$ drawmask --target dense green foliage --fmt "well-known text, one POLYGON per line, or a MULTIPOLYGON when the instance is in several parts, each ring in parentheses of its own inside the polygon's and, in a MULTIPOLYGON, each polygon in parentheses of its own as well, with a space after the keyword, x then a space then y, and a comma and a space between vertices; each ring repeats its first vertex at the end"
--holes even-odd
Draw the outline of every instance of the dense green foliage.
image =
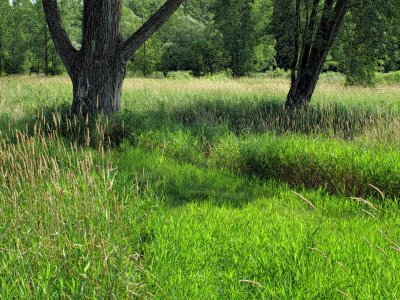
POLYGON ((398 20, 398 13, 395 6, 389 1, 359 1, 352 7, 350 12, 346 21, 346 29, 341 32, 340 40, 332 52, 334 57, 338 62, 337 66, 339 70, 346 74, 348 84, 360 83, 366 85, 373 83, 377 72, 387 72, 399 70, 400 64, 399 58, 400 40, 400 28, 398 20))
POLYGON ((309 110, 288 115, 282 107, 288 84, 288 79, 250 78, 235 80, 218 77, 199 79, 126 79, 124 94, 124 113, 92 122, 66 119, 72 89, 67 78, 26 77, 0 78, 0 263, 1 298, 167 298, 188 299, 211 298, 247 299, 260 298, 338 298, 343 296, 366 299, 399 297, 399 194, 400 100, 398 83, 376 88, 344 87, 334 78, 322 78, 309 110))
MULTIPOLYGON (((8 1, 2 1, 0 13, 1 20, 0 25, 0 72, 4 72, 8 74, 16 74, 38 72, 42 72, 47 75, 51 74, 55 75, 63 72, 63 67, 54 47, 45 21, 43 9, 40 1, 33 2, 29 0, 14 0, 11 6, 8 1)), ((62 1, 62 7, 66 22, 65 23, 66 29, 71 33, 73 41, 78 41, 80 36, 79 21, 80 7, 79 2, 71 0, 62 1)))
MULTIPOLYGON (((351 0, 344 24, 339 33, 339 37, 335 42, 324 66, 324 71, 339 71, 346 74, 346 80, 348 84, 361 84, 368 85, 375 82, 375 73, 380 72, 387 72, 399 70, 399 52, 400 54, 399 31, 400 27, 398 22, 400 5, 394 1, 369 0, 363 1, 351 0)), ((316 37, 316 32, 307 32, 306 26, 310 23, 313 15, 313 8, 316 3, 316 12, 317 17, 314 23, 318 22, 326 1, 319 1, 299 0, 300 10, 299 20, 296 16, 296 1, 290 0, 273 0, 273 11, 269 31, 275 38, 277 42, 276 48, 277 52, 276 58, 277 66, 286 70, 291 69, 297 40, 300 50, 307 38, 312 40, 316 37), (296 39, 296 29, 299 25, 300 35, 296 39)))
MULTIPOLYGON (((196 76, 212 74, 228 70, 235 76, 241 76, 257 72, 263 72, 276 68, 289 69, 292 61, 294 41, 293 37, 295 24, 294 1, 259 0, 255 1, 231 0, 222 1, 210 0, 187 0, 182 7, 172 18, 161 31, 155 34, 134 56, 129 67, 129 72, 147 75, 157 72, 163 72, 165 76, 171 71, 189 71, 196 76)), ((368 84, 374 81, 375 71, 394 71, 399 69, 400 52, 399 47, 400 28, 398 24, 398 3, 383 1, 381 6, 372 1, 365 1, 360 4, 355 0, 354 4, 346 19, 346 24, 326 64, 325 70, 338 70, 347 74, 348 83, 361 83, 368 84)), ((2 0, 0 4, 0 72, 10 74, 33 73, 58 74, 64 71, 50 37, 40 1, 20 0, 11 1, 2 0)), ((141 1, 127 0, 124 7, 121 25, 124 37, 134 32, 164 2, 160 0, 145 0, 141 1)), ((79 48, 81 35, 81 0, 62 0, 60 3, 64 24, 75 46, 79 48)), ((305 7, 310 6, 310 1, 305 1, 305 7)))

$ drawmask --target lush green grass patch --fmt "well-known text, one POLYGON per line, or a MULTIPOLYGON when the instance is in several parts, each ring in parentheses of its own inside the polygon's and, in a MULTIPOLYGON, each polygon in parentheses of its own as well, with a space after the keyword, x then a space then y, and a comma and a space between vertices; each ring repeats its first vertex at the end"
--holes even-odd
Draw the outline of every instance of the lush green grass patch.
POLYGON ((345 88, 336 81, 322 80, 310 109, 289 114, 282 109, 288 80, 265 78, 249 78, 241 80, 213 79, 127 80, 124 93, 125 109, 122 114, 90 121, 67 118, 70 86, 65 78, 46 79, 29 77, 0 79, 0 264, 1 298, 232 298, 400 298, 398 267, 400 258, 399 187, 399 87, 394 84, 367 89, 355 87, 345 88))
POLYGON ((396 237, 399 233, 398 207, 390 202, 387 207, 379 203, 367 204, 339 197, 330 197, 320 192, 300 191, 316 208, 312 210, 308 204, 286 186, 271 182, 264 183, 230 175, 224 172, 201 168, 137 150, 129 150, 125 145, 124 156, 120 157, 121 171, 137 175, 137 165, 144 179, 157 183, 157 189, 165 194, 163 213, 148 219, 152 238, 146 249, 144 260, 155 280, 150 286, 157 298, 228 298, 232 299, 277 297, 282 298, 339 298, 343 293, 351 297, 395 297, 399 295, 397 268, 400 259, 396 237))

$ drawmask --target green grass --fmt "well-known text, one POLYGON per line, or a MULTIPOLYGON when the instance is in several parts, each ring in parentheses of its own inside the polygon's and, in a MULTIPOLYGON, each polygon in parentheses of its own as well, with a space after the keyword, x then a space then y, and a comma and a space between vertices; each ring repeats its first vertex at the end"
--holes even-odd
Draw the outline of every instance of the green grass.
POLYGON ((144 261, 156 281, 148 286, 155 291, 156 298, 192 298, 196 299, 223 298, 235 299, 250 298, 337 298, 342 291, 353 298, 363 294, 363 298, 384 297, 395 298, 399 296, 397 268, 400 259, 395 239, 399 236, 398 206, 392 203, 384 205, 376 203, 376 210, 363 203, 341 197, 329 196, 321 192, 299 191, 317 208, 313 209, 286 186, 272 182, 264 182, 233 176, 223 171, 214 171, 175 161, 158 155, 148 154, 140 150, 131 150, 124 148, 125 156, 119 158, 121 172, 137 174, 138 163, 143 177, 155 183, 165 196, 162 212, 148 219, 151 241, 148 245, 144 261), (253 283, 240 282, 247 279, 253 283))
POLYGON ((229 80, 225 78, 185 79, 127 79, 124 91, 124 113, 90 122, 66 119, 71 94, 69 81, 64 78, 7 77, 0 80, 0 298, 64 299, 68 298, 117 299, 146 298, 168 299, 337 298, 399 298, 400 232, 399 198, 400 194, 400 133, 400 85, 379 85, 374 88, 342 87, 337 80, 323 79, 309 110, 288 114, 282 109, 288 82, 281 78, 252 78, 229 80))

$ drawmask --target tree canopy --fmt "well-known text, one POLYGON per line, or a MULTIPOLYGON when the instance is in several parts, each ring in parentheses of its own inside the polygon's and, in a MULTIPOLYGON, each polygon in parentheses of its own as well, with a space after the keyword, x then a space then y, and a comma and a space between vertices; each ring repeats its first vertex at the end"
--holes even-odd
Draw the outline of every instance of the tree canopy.
MULTIPOLYGON (((187 0, 166 25, 149 39, 136 53, 128 65, 128 72, 149 75, 157 71, 167 74, 171 71, 190 71, 195 77, 230 70, 234 76, 241 76, 257 72, 263 72, 277 68, 291 70, 293 56, 296 20, 295 9, 297 0, 187 0)), ((349 84, 371 84, 377 71, 385 72, 400 70, 400 25, 398 21, 400 4, 396 1, 351 0, 343 25, 327 56, 328 61, 323 64, 322 71, 331 70, 345 73, 349 84)), ((65 71, 49 33, 40 1, 20 0, 0 0, 0 74, 40 73, 59 74, 65 71)), ((163 4, 164 0, 125 0, 120 23, 122 34, 126 37, 137 28, 163 4)), ((60 0, 59 4, 64 26, 73 44, 77 49, 81 48, 82 0, 60 0)), ((309 18, 313 1, 309 0, 301 0, 301 28, 304 28, 308 11, 309 18)), ((317 1, 320 7, 328 1, 317 1)))

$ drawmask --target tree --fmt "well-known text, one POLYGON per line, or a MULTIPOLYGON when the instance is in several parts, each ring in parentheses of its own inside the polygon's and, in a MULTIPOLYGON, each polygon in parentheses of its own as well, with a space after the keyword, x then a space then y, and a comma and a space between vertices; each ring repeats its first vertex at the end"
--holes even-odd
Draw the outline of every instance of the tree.
POLYGON ((35 11, 35 15, 33 19, 36 26, 33 26, 33 32, 31 44, 31 51, 33 52, 35 61, 31 61, 31 71, 39 73, 42 65, 44 71, 45 76, 49 75, 49 58, 50 54, 49 52, 51 40, 47 25, 44 16, 43 8, 39 2, 34 3, 35 11))
POLYGON ((296 22, 291 21, 296 19, 295 12, 295 4, 293 0, 273 0, 273 11, 271 19, 271 23, 269 27, 269 31, 274 37, 276 41, 275 49, 276 51, 276 61, 277 67, 288 71, 291 67, 293 55, 295 34, 293 34, 295 31, 296 22), (282 20, 290 20, 285 22, 282 20))
POLYGON ((100 113, 107 115, 120 110, 122 84, 125 77, 127 62, 134 53, 153 33, 159 29, 185 0, 167 0, 161 8, 133 34, 125 40, 120 33, 120 24, 122 0, 83 0, 82 47, 78 50, 74 47, 63 26, 60 13, 58 7, 57 0, 42 0, 48 26, 56 48, 65 66, 73 84, 73 95, 72 114, 85 116, 100 113))
POLYGON ((1 38, 4 39, 5 48, 3 53, 4 57, 4 69, 7 74, 17 74, 27 72, 30 68, 32 59, 31 44, 33 32, 37 24, 36 19, 31 20, 30 17, 35 15, 33 4, 30 0, 14 0, 8 14, 5 18, 1 20, 6 29, 5 36, 1 38))
POLYGON ((10 6, 8 0, 0 0, 0 18, 3 22, 0 22, 0 76, 2 76, 4 67, 5 53, 6 51, 5 38, 7 30, 7 25, 6 27, 4 20, 9 17, 10 11, 10 6))
MULTIPOLYGON (((128 72, 139 73, 146 77, 155 71, 156 67, 162 54, 162 45, 157 36, 157 34, 155 34, 145 42, 136 52, 134 56, 130 61, 128 65, 128 72)), ((149 2, 141 1, 133 1, 124 3, 126 4, 122 11, 122 21, 121 25, 123 34, 127 32, 127 36, 133 31, 141 26, 147 18, 147 17, 151 15, 153 11, 153 7, 148 7, 149 2), (138 6, 137 4, 142 4, 138 6)), ((155 3, 155 12, 159 4, 155 3)), ((172 23, 170 19, 169 24, 172 23)))
POLYGON ((229 55, 229 61, 228 66, 232 71, 234 77, 238 77, 246 75, 253 70, 254 64, 254 52, 260 38, 259 32, 257 30, 257 23, 258 19, 254 16, 254 11, 256 7, 256 4, 254 0, 217 0, 214 5, 215 17, 214 17, 217 29, 223 34, 224 47, 229 55))
POLYGON ((346 75, 346 84, 353 84, 372 85, 375 81, 375 76, 378 71, 388 71, 397 70, 400 30, 396 13, 396 4, 399 8, 400 5, 394 2, 389 1, 379 2, 371 0, 364 0, 364 1, 353 4, 346 19, 345 28, 339 38, 337 49, 339 53, 335 53, 338 57, 340 62, 339 66, 340 70, 346 75))
POLYGON ((189 15, 182 15, 177 18, 168 26, 170 39, 164 45, 163 55, 161 59, 161 68, 165 75, 170 71, 176 71, 181 70, 190 71, 196 77, 209 74, 221 70, 225 64, 226 56, 223 50, 222 39, 221 35, 216 31, 208 28, 202 23, 189 15))
POLYGON ((314 91, 325 60, 337 37, 343 24, 346 14, 350 7, 350 0, 312 0, 312 4, 307 0, 296 0, 295 7, 294 31, 295 35, 293 49, 293 58, 291 66, 291 86, 287 97, 286 106, 289 109, 303 106, 307 106, 310 101, 314 91))

